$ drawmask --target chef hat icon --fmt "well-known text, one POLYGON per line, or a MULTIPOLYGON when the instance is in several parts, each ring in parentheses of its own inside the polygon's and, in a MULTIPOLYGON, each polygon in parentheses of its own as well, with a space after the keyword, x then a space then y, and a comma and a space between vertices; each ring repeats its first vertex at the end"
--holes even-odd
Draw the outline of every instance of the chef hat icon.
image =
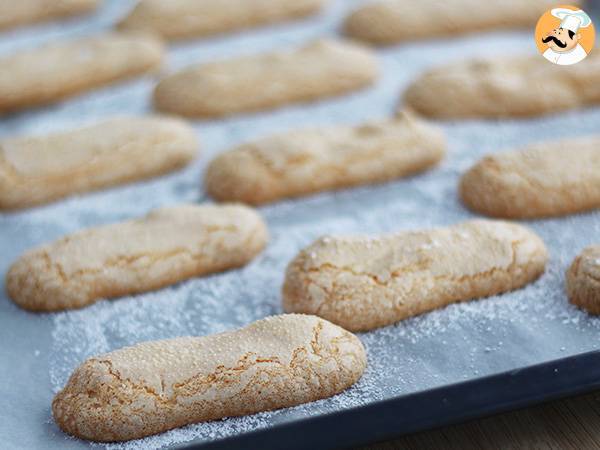
POLYGON ((591 24, 591 20, 589 16, 582 10, 572 10, 564 8, 555 8, 551 10, 551 14, 561 20, 560 27, 564 29, 569 30, 575 33, 581 28, 586 28, 591 24))

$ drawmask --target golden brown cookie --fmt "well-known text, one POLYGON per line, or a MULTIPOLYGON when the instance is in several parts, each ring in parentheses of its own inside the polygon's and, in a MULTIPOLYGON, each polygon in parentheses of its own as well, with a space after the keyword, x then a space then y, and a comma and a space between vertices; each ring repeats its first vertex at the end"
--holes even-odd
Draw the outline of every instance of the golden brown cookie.
POLYGON ((402 108, 408 107, 425 116, 443 119, 521 117, 544 115, 570 109, 582 108, 600 103, 600 52, 592 52, 583 62, 570 66, 560 66, 550 63, 540 55, 522 56, 507 55, 454 62, 427 72, 410 85, 405 94, 405 103, 402 108))
POLYGON ((140 75, 158 68, 163 57, 163 45, 155 38, 148 35, 140 35, 120 33, 111 33, 101 35, 52 43, 36 48, 23 51, 0 58, 0 114, 15 111, 21 109, 49 104, 116 81, 140 75))
POLYGON ((209 166, 205 177, 206 190, 212 197, 221 201, 239 201, 250 204, 260 204, 288 197, 295 197, 323 191, 387 181, 424 171, 438 163, 445 154, 445 138, 441 130, 413 117, 406 115, 399 118, 360 125, 297 130, 266 137, 255 142, 244 144, 237 148, 219 155, 209 166))
POLYGON ((324 4, 325 0, 171 0, 142 0, 119 25, 120 29, 149 31, 170 40, 183 39, 206 36, 226 32, 233 31, 300 18, 317 13, 324 4))
POLYGON ((548 256, 546 248, 540 238, 525 227, 507 222, 474 220, 446 228, 393 234, 377 238, 359 237, 324 237, 300 252, 288 266, 283 289, 283 307, 286 312, 299 312, 318 315, 351 331, 364 331, 383 326, 457 302, 495 295, 519 288, 536 279, 544 272, 548 256))
POLYGON ((162 111, 193 117, 216 117, 275 108, 292 103, 312 101, 353 91, 373 83, 377 75, 376 56, 364 47, 342 41, 322 40, 298 49, 242 57, 194 66, 165 78, 156 87, 154 97, 155 106, 162 111))
POLYGON ((54 19, 72 16, 88 12, 97 8, 100 0, 0 0, 0 30, 7 29, 23 25, 47 21, 54 19))
POLYGON ((197 153, 198 143, 192 127, 177 119, 156 116, 152 117, 123 117, 110 119, 93 125, 69 131, 42 136, 19 137, 0 140, 0 209, 13 209, 27 207, 56 200, 69 195, 86 192, 158 175, 174 170, 189 163, 197 153))
POLYGON ((467 33, 500 28, 534 27, 541 15, 547 10, 557 5, 554 0, 455 0, 451 1, 423 0, 413 4, 407 4, 405 0, 384 0, 370 2, 360 7, 347 18, 344 24, 345 33, 351 37, 378 45, 388 45, 400 42, 444 36, 453 36, 467 33))
POLYGON ((566 274, 566 284, 568 296, 571 303, 585 310, 591 314, 600 315, 600 246, 596 245, 588 247, 579 255, 575 259, 566 274))
POLYGON ((537 143, 520 150, 506 152, 485 157, 467 172, 462 178, 460 185, 460 194, 463 201, 470 209, 492 217, 523 219, 565 215, 600 208, 600 135, 587 137, 537 143))
POLYGON ((167 340, 142 343, 88 359, 74 371, 66 387, 53 399, 52 410, 56 422, 65 432, 81 438, 97 441, 119 441, 139 438, 189 424, 292 406, 332 396, 355 384, 364 372, 367 362, 364 348, 358 337, 318 317, 294 314, 269 317, 234 331, 200 337, 183 337, 167 340))
POLYGON ((245 206, 233 205, 181 205, 158 209, 139 219, 84 230, 27 252, 11 266, 6 277, 6 285, 9 296, 18 305, 31 311, 56 311, 87 306, 103 298, 113 298, 158 289, 189 278, 243 266, 255 257, 265 247, 268 237, 266 225, 257 212, 245 206))

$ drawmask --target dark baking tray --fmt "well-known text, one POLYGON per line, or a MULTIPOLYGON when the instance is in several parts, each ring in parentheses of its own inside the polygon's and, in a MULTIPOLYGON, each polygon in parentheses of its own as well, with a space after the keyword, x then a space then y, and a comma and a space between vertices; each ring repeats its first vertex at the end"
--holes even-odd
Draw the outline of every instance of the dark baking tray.
POLYGON ((288 450, 301 449, 340 449, 393 438, 402 435, 456 423, 520 408, 551 400, 600 389, 600 351, 592 351, 578 355, 481 378, 402 396, 346 410, 305 419, 203 444, 189 444, 176 448, 205 450, 266 449, 284 448, 288 450))

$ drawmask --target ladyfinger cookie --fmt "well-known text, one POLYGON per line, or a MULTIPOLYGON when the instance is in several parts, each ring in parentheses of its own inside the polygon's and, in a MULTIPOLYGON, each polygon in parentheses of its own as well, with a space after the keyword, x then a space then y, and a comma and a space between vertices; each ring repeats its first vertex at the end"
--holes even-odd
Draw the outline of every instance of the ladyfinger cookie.
POLYGON ((81 14, 91 11, 97 8, 99 0, 62 0, 58 1, 46 0, 0 0, 0 30, 65 17, 81 14))
POLYGON ((292 406, 332 396, 345 390, 358 381, 363 373, 367 363, 364 347, 356 336, 331 323, 314 316, 292 314, 267 317, 235 331, 199 337, 186 337, 143 343, 88 359, 74 371, 65 388, 57 394, 52 405, 53 415, 60 428, 71 435, 95 441, 120 441, 139 438, 189 424, 292 406))
POLYGON ((25 253, 9 269, 6 279, 8 295, 20 306, 31 311, 56 311, 87 306, 103 298, 112 298, 161 288, 189 278, 242 266, 254 258, 266 245, 268 233, 265 225, 258 213, 247 207, 235 205, 181 205, 154 210, 143 218, 81 231, 25 253))
POLYGON ((0 114, 25 108, 48 104, 121 79, 133 77, 155 69, 160 65, 163 53, 163 45, 155 38, 150 36, 119 33, 111 33, 68 41, 53 43, 0 58, 0 114))
POLYGON ((569 66, 560 66, 551 64, 539 55, 523 56, 509 56, 457 62, 427 72, 409 86, 405 95, 405 105, 424 116, 446 119, 457 118, 495 118, 517 116, 533 116, 547 114, 564 110, 584 107, 600 103, 600 53, 592 53, 582 63, 569 66))
POLYGON ((485 157, 467 172, 462 178, 459 189, 462 200, 470 209, 489 216, 496 217, 520 219, 565 215, 600 208, 600 135, 549 142, 536 143, 523 149, 485 157))
POLYGON ((217 157, 208 168, 205 181, 207 191, 212 197, 221 201, 239 201, 251 204, 260 204, 288 197, 294 197, 322 191, 386 181, 423 171, 438 163, 445 154, 445 139, 441 130, 413 117, 405 115, 395 120, 389 120, 352 127, 345 126, 329 128, 298 130, 274 135, 241 146, 217 157))
POLYGON ((583 309, 592 314, 596 315, 600 314, 600 245, 585 248, 582 253, 576 257, 566 274, 566 284, 568 296, 571 303, 583 309))
POLYGON ((377 63, 374 54, 361 46, 341 41, 321 40, 299 49, 242 57, 226 61, 215 62, 189 68, 163 79, 155 89, 154 100, 156 107, 160 110, 193 117, 215 117, 279 107, 290 103, 311 101, 356 90, 372 83, 377 75, 377 63))
POLYGON ((38 137, 19 137, 0 141, 0 209, 11 209, 27 207, 52 201, 72 194, 85 192, 158 175, 174 170, 190 162, 196 156, 198 144, 193 128, 180 120, 163 117, 122 117, 108 120, 84 128, 38 137))
POLYGON ((142 30, 151 32, 170 40, 182 39, 206 36, 300 18, 317 13, 323 5, 326 0, 222 0, 218 1, 210 0, 142 0, 119 25, 120 29, 131 30, 142 30))
POLYGON ((352 13, 346 20, 344 24, 345 33, 354 38, 378 45, 388 45, 405 41, 442 36, 449 36, 491 29, 534 26, 541 15, 547 10, 555 6, 556 2, 552 0, 456 0, 452 1, 424 0, 410 6, 403 0, 384 0, 367 3, 352 13))
POLYGON ((356 237, 343 238, 335 237, 322 238, 303 250, 288 266, 283 289, 283 307, 286 312, 300 312, 318 315, 351 331, 364 331, 387 325, 452 303, 490 296, 516 289, 538 278, 544 271, 548 256, 545 246, 539 237, 525 227, 505 222, 480 220, 474 220, 446 228, 393 234, 378 238, 356 237))

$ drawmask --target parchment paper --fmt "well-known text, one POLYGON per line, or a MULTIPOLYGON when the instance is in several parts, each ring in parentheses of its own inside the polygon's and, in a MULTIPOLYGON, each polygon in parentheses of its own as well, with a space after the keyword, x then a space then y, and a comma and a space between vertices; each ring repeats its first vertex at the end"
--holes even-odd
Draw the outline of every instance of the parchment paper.
MULTIPOLYGON (((279 203, 261 208, 271 230, 271 241, 265 252, 245 269, 192 280, 160 291, 113 301, 104 301, 83 310, 56 314, 31 314, 18 309, 2 292, 0 300, 0 447, 8 449, 86 448, 91 444, 67 437, 55 426, 50 413, 51 398, 64 384, 74 367, 90 356, 144 340, 213 333, 239 327, 267 315, 281 313, 280 289, 286 264, 298 250, 324 233, 370 234, 451 224, 473 216, 458 203, 456 188, 460 174, 483 155, 535 141, 600 132, 600 107, 533 120, 493 122, 475 121, 441 124, 449 136, 449 155, 439 168, 411 179, 279 203)), ((206 441, 280 423, 529 365, 599 348, 600 322, 569 305, 564 292, 564 270, 585 245, 600 241, 600 212, 529 223, 547 242, 552 258, 546 274, 536 283, 514 293, 450 307, 360 336, 369 351, 369 367, 361 382, 340 396, 300 407, 188 427, 139 441, 107 446, 126 449, 161 448, 189 441, 206 441)), ((212 122, 195 123, 202 144, 201 157, 191 166, 174 174, 150 181, 85 195, 27 211, 0 215, 0 274, 4 275, 10 263, 25 250, 81 228, 136 217, 153 208, 180 202, 207 201, 201 186, 203 169, 213 156, 231 146, 259 136, 299 126, 355 123, 392 114, 406 85, 426 68, 450 60, 485 54, 535 52, 531 29, 413 43, 379 51, 382 75, 376 86, 355 94, 318 103, 212 122)), ((322 15, 298 22, 269 27, 229 36, 171 46, 165 71, 171 71, 193 62, 298 45, 323 35, 335 35, 342 19, 359 1, 334 0, 322 15)), ((0 137, 70 128, 116 114, 135 114, 149 112, 154 77, 147 77, 97 91, 54 106, 0 119, 0 137)), ((52 25, 43 25, 0 34, 0 55, 58 38, 76 37, 106 29, 131 6, 131 1, 107 1, 96 15, 52 25)), ((577 149, 564 148, 576 157, 577 149)))

